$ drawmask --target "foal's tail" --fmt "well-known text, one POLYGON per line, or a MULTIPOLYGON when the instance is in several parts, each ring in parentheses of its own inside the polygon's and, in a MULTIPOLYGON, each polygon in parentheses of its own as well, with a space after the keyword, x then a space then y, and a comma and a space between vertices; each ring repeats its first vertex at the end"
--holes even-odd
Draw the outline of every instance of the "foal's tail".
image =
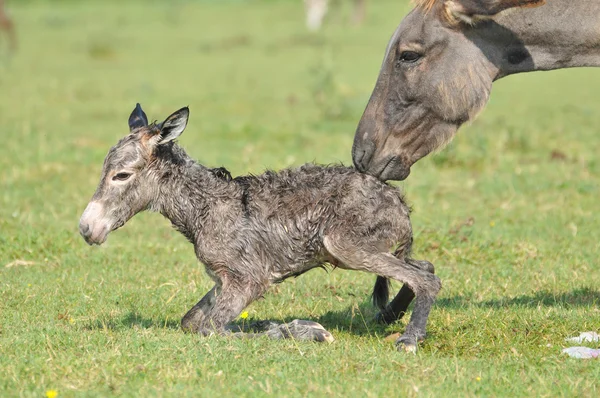
POLYGON ((378 275, 373 289, 372 297, 373 305, 381 310, 385 309, 388 303, 389 299, 389 293, 390 283, 389 279, 378 275))

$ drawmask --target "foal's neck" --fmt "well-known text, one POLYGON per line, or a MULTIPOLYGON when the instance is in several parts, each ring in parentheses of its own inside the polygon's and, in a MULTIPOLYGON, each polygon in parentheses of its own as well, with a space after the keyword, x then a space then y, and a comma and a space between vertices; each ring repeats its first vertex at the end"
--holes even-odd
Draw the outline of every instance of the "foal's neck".
POLYGON ((198 163, 189 157, 182 148, 175 145, 158 154, 153 166, 158 182, 158 189, 156 198, 151 205, 152 209, 159 212, 165 217, 170 220, 174 227, 185 236, 190 242, 195 243, 197 235, 201 232, 203 222, 206 218, 211 216, 211 209, 216 205, 225 201, 235 199, 236 195, 235 186, 224 178, 217 176, 209 169, 198 163))

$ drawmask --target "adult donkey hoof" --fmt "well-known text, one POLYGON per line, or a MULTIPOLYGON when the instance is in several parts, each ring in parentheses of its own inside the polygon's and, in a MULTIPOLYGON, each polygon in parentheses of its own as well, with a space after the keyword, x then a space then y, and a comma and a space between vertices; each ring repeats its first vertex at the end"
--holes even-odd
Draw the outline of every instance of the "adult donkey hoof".
POLYGON ((280 339, 291 338, 299 340, 308 341, 326 342, 330 343, 334 341, 333 336, 321 325, 315 322, 303 320, 295 320, 285 324, 278 325, 270 329, 266 333, 267 336, 274 339, 280 339))

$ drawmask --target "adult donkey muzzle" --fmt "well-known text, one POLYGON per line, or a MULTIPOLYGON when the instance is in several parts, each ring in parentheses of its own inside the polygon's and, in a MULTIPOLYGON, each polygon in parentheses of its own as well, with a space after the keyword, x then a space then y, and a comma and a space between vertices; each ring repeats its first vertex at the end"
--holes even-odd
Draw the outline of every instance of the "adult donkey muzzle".
POLYGON ((407 178, 410 173, 410 166, 406 167, 401 157, 397 156, 389 156, 379 160, 375 156, 375 146, 371 143, 366 143, 362 145, 356 145, 356 142, 353 148, 353 162, 356 169, 360 172, 371 175, 382 181, 393 180, 401 181, 407 178))
POLYGON ((389 156, 382 155, 373 138, 376 130, 375 123, 371 120, 362 120, 359 125, 356 132, 352 150, 353 163, 355 167, 359 172, 371 175, 382 181, 391 180, 403 180, 407 178, 410 173, 410 165, 400 156, 391 153, 389 156))

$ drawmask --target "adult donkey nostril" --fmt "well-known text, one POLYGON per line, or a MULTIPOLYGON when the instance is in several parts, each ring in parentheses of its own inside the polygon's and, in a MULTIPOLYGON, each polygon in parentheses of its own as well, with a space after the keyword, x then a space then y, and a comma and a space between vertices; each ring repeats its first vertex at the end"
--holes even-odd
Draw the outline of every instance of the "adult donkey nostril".
POLYGON ((365 151, 361 151, 359 154, 354 157, 353 158, 353 162, 355 166, 356 169, 361 172, 364 172, 364 166, 362 162, 363 159, 365 154, 365 151))
POLYGON ((371 143, 363 143, 361 144, 355 143, 352 154, 353 154, 353 161, 354 165, 359 172, 364 172, 367 170, 375 150, 375 146, 371 143))
POLYGON ((366 172, 369 168, 372 159, 376 151, 376 146, 374 142, 376 127, 374 121, 363 117, 357 128, 353 144, 352 153, 353 163, 356 169, 360 172, 366 172))

